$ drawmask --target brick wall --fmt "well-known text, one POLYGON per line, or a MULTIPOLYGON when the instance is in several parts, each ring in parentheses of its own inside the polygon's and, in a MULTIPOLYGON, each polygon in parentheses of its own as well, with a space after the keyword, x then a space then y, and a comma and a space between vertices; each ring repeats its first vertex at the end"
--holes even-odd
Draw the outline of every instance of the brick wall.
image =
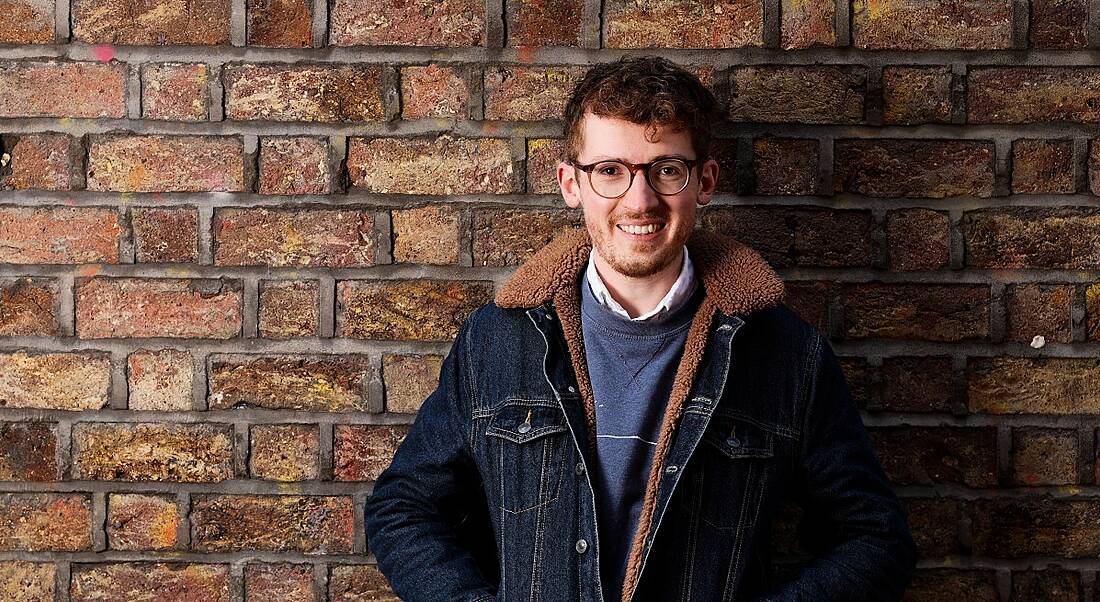
MULTIPOLYGON (((369 554, 362 527, 362 505, 431 385, 461 319, 555 232, 580 220, 563 206, 550 171, 561 148, 560 110, 585 65, 639 48, 673 58, 698 73, 728 108, 714 153, 723 161, 722 194, 702 215, 704 226, 738 235, 763 253, 789 282, 791 306, 828 333, 841 355, 886 469, 903 497, 923 558, 909 600, 1097 600, 1100 541, 1096 415, 1100 414, 1100 129, 1100 75, 1092 53, 1100 44, 1100 3, 1081 0, 427 0, 421 2, 274 0, 7 0, 0 9, 0 546, 0 599, 78 601, 98 599, 339 601, 392 599, 369 554)), ((781 524, 780 548, 798 555, 781 524)))

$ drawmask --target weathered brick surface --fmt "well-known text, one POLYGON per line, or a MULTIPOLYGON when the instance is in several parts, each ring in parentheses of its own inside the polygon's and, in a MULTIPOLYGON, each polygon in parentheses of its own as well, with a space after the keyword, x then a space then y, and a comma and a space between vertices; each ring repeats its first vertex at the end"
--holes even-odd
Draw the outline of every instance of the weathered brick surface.
POLYGON ((996 467, 997 451, 996 447, 997 431, 995 427, 890 427, 870 429, 870 433, 878 456, 891 482, 898 485, 930 485, 940 483, 952 483, 976 487, 992 487, 997 484, 996 467))
POLYGON ((358 602, 362 600, 372 602, 399 602, 399 598, 391 590, 388 582, 384 576, 375 566, 367 565, 339 565, 331 567, 329 577, 328 602, 358 602))
POLYGON ((903 504, 911 532, 921 558, 940 558, 965 552, 960 536, 962 519, 964 515, 963 502, 950 498, 903 498, 903 504))
POLYGON ((204 121, 208 118, 211 99, 208 84, 210 75, 208 65, 201 63, 161 63, 144 65, 141 70, 142 90, 142 116, 147 119, 179 121, 204 121))
POLYGON ((381 68, 367 65, 232 64, 225 67, 223 74, 226 96, 226 115, 228 119, 244 120, 331 122, 380 121, 383 116, 381 79, 381 68))
POLYGON ((128 409, 135 410, 185 411, 190 409, 192 400, 193 366, 192 354, 187 350, 165 349, 161 350, 140 350, 130 354, 127 359, 127 373, 129 394, 128 409))
POLYGON ((491 283, 476 281, 396 280, 392 281, 337 281, 337 336, 361 339, 432 340, 442 341, 452 339, 467 316, 475 309, 490 299, 493 291, 491 283))
POLYGON ((1072 331, 1070 311, 1075 293, 1075 286, 1067 285, 1015 284, 1006 288, 1005 301, 1007 318, 1006 339, 1014 341, 1030 343, 1035 336, 1043 336, 1047 342, 1069 343, 1072 339, 1072 331))
POLYGON ((1026 600, 1043 600, 1053 602, 1078 602, 1084 599, 1080 573, 1053 567, 1042 570, 1012 571, 1012 589, 1011 602, 1022 602, 1026 600))
POLYGON ((238 407, 256 407, 273 409, 317 411, 367 411, 366 385, 373 375, 373 368, 365 356, 349 355, 300 358, 287 356, 281 357, 219 356, 211 357, 210 364, 209 402, 211 410, 238 407))
POLYGON ((1092 384, 1100 375, 1100 361, 1089 358, 1020 358, 1019 357, 972 358, 968 361, 967 372, 969 409, 973 412, 993 414, 1100 414, 1100 396, 1092 384))
POLYGON ((288 425, 253 425, 250 429, 251 444, 250 444, 249 467, 250 475, 255 478, 278 481, 302 481, 316 479, 319 473, 318 466, 319 436, 317 425, 286 424, 288 425))
POLYGON ((312 18, 313 0, 247 0, 247 42, 249 46, 284 48, 307 48, 313 45, 312 18))
POLYGON ((136 258, 138 263, 189 263, 196 262, 198 258, 198 213, 194 207, 167 208, 137 207, 132 211, 132 224, 134 233, 136 258))
POLYGON ((107 405, 110 379, 110 361, 106 354, 94 352, 64 353, 29 353, 19 351, 11 353, 0 353, 0 406, 11 408, 26 408, 76 410, 97 409, 107 405))
POLYGON ((330 15, 330 43, 336 46, 387 45, 454 47, 477 46, 482 44, 485 38, 486 23, 485 4, 476 0, 445 0, 425 6, 392 0, 366 4, 355 0, 334 0, 330 15))
POLYGON ((223 564, 131 562, 133 563, 73 564, 70 593, 72 602, 89 602, 103 600, 201 600, 205 602, 230 602, 230 586, 229 565, 223 564))
POLYGON ((565 147, 564 140, 556 139, 540 139, 527 139, 527 151, 526 170, 527 192, 534 194, 559 194, 560 190, 556 175, 556 169, 559 162, 565 159, 565 147))
POLYGON ((1100 68, 1080 67, 992 67, 988 68, 972 68, 968 75, 967 100, 967 120, 972 123, 1022 123, 1060 121, 1091 123, 1100 121, 1100 68))
POLYGON ((987 285, 953 284, 920 284, 871 282, 844 285, 843 289, 844 317, 844 335, 851 338, 895 338, 934 341, 957 341, 983 339, 989 336, 990 308, 990 291, 987 285))
POLYGON ((244 567, 244 587, 246 600, 277 600, 281 602, 320 602, 319 598, 315 595, 313 567, 309 564, 296 564, 286 563, 272 564, 251 562, 244 567))
POLYGON ((1067 49, 1085 48, 1087 42, 1088 6, 1086 0, 1033 0, 1029 3, 1031 15, 1029 31, 1029 46, 1034 48, 1067 49))
POLYGON ((871 368, 865 359, 856 357, 838 357, 839 364, 847 382, 851 394, 858 407, 862 409, 867 407, 870 383, 869 383, 871 368))
POLYGON ((1012 150, 1012 189, 1013 193, 1032 194, 1066 194, 1075 192, 1073 140, 1045 140, 1021 139, 1013 141, 1012 150))
POLYGON ((401 87, 402 115, 404 119, 416 119, 430 117, 450 117, 461 118, 467 116, 470 99, 470 88, 458 67, 433 64, 422 66, 410 66, 401 68, 401 87))
POLYGON ((896 357, 884 358, 880 369, 882 409, 900 412, 946 412, 950 410, 953 396, 952 383, 952 367, 951 358, 944 356, 921 356, 919 357, 896 357))
POLYGON ((76 335, 81 338, 113 338, 158 337, 226 339, 240 334, 242 319, 242 286, 240 280, 108 278, 96 277, 76 281, 76 335))
POLYGON ((1094 519, 1100 508, 1100 502, 1094 499, 1059 499, 1035 496, 1021 499, 1000 498, 982 499, 974 501, 974 519, 971 529, 974 553, 999 558, 1020 558, 1028 556, 1055 556, 1067 558, 1080 558, 1095 557, 1100 551, 1100 528, 1094 519))
POLYGON ((328 194, 333 192, 334 177, 330 167, 330 152, 327 140, 323 138, 303 137, 266 137, 260 140, 259 173, 258 192, 262 194, 283 195, 328 194))
POLYGON ((1000 602, 996 571, 989 569, 921 569, 916 571, 910 585, 902 599, 906 602, 938 602, 950 599, 966 600, 976 602, 1000 602))
POLYGON ((402 354, 394 355, 383 355, 382 373, 385 390, 385 403, 387 412, 414 414, 418 411, 422 403, 436 388, 444 357, 437 355, 402 354))
POLYGON ((4 90, 4 102, 0 104, 0 118, 21 117, 121 118, 126 114, 126 65, 118 62, 98 63, 48 60, 44 61, 8 61, 0 66, 0 89, 4 90))
POLYGON ((808 207, 760 206, 741 206, 708 211, 702 220, 705 229, 731 236, 753 248, 775 267, 804 266, 866 266, 871 263, 870 247, 871 214, 864 210, 838 210, 808 207))
POLYGON ((369 192, 401 194, 505 194, 513 191, 513 168, 510 148, 506 140, 493 138, 467 139, 443 135, 437 138, 352 138, 349 143, 347 165, 351 184, 369 192))
POLYGON ((804 0, 781 0, 781 47, 786 50, 805 49, 816 45, 827 46, 836 46, 837 38, 834 23, 836 12, 836 5, 825 2, 808 2, 804 0))
POLYGON ((1079 441, 1076 430, 1066 429, 1028 428, 1016 428, 1012 434, 1012 480, 1015 484, 1028 486, 1047 485, 1064 485, 1073 484, 1079 481, 1077 466, 1079 441))
POLYGON ((90 493, 1 493, 0 498, 0 550, 36 552, 41 551, 90 551, 92 544, 92 502, 90 493))
POLYGON ((763 45, 763 4, 755 0, 708 0, 701 2, 686 0, 611 0, 605 4, 606 46, 613 48, 737 48, 763 45))
POLYGON ((0 479, 7 481, 54 481, 60 479, 60 473, 57 455, 58 444, 57 437, 57 427, 56 423, 34 422, 0 422, 0 479))
POLYGON ((34 207, 0 206, 0 263, 37 264, 119 263, 119 238, 122 232, 118 210, 106 207, 74 207, 52 206, 34 207))
POLYGON ((455 207, 444 205, 430 205, 417 208, 393 211, 391 217, 393 233, 393 258, 395 263, 453 264, 457 262, 460 250, 460 228, 462 216, 455 207))
POLYGON ((583 217, 578 210, 562 209, 539 210, 505 209, 488 209, 474 213, 473 224, 473 261, 475 266, 508 266, 521 264, 547 243, 557 234, 580 226, 583 222, 583 217))
POLYGON ((866 68, 859 66, 752 66, 735 68, 730 75, 729 117, 735 121, 778 123, 784 122, 821 123, 858 123, 863 120, 866 89, 866 68))
POLYGON ((896 0, 889 2, 877 2, 873 0, 852 0, 852 43, 856 48, 913 50, 932 49, 1005 49, 1011 46, 1012 24, 1012 0, 977 1, 973 0, 948 0, 941 2, 924 2, 920 0, 896 0))
POLYGON ((55 602, 55 578, 57 570, 55 564, 43 562, 14 561, 0 561, 0 598, 25 602, 55 602))
POLYGON ((5 11, 0 16, 0 43, 7 44, 44 44, 52 42, 54 38, 55 12, 55 0, 15 0, 5 4, 5 11))
POLYGON ((373 481, 389 466, 397 447, 405 438, 409 428, 402 426, 381 426, 337 425, 334 430, 334 478, 340 481, 373 481))
POLYGON ((261 337, 277 339, 288 339, 298 337, 318 336, 319 324, 319 286, 317 280, 301 281, 285 281, 265 280, 260 282, 259 303, 259 332, 261 337))
POLYGON ((178 544, 177 531, 181 517, 180 512, 174 497, 161 495, 137 494, 109 494, 108 500, 106 528, 109 548, 116 550, 164 550, 176 548, 178 544))
POLYGON ((883 123, 893 124, 950 123, 952 107, 951 102, 952 70, 950 66, 912 67, 902 66, 887 66, 882 71, 883 123))
POLYGON ((25 278, 0 278, 0 336, 49 336, 59 334, 59 327, 57 319, 58 287, 55 280, 49 279, 23 277, 25 278))
POLYGON ((796 281, 788 280, 784 282, 786 296, 784 303, 793 310, 803 319, 823 332, 827 332, 830 283, 826 281, 796 281))
POLYGON ((553 2, 547 2, 540 0, 507 0, 505 7, 507 23, 507 46, 576 46, 580 44, 581 20, 584 10, 584 2, 580 0, 560 0, 553 2))
POLYGON ((80 187, 83 177, 81 166, 83 151, 77 138, 63 134, 45 133, 19 136, 4 136, 0 145, 11 158, 6 170, 0 168, 0 189, 10 189, 69 190, 80 187))
POLYGON ((206 423, 182 424, 160 423, 125 423, 92 422, 75 424, 73 430, 73 478, 85 480, 142 481, 165 481, 187 483, 217 482, 233 477, 232 460, 233 437, 231 425, 206 423))
POLYGON ((1100 266, 1100 210, 1084 207, 999 207, 965 212, 960 225, 966 244, 966 262, 968 266, 983 268, 1041 268, 1090 269, 1100 266), (1051 245, 1049 241, 1063 241, 1065 244, 1051 245))
POLYGON ((963 140, 921 140, 877 139, 863 140, 848 139, 837 141, 835 147, 834 187, 837 192, 850 192, 876 197, 897 197, 901 196, 939 198, 955 196, 969 196, 988 197, 993 194, 994 178, 994 148, 992 142, 963 140))
POLYGON ((234 136, 181 136, 104 134, 91 136, 89 142, 87 184, 89 190, 120 192, 171 192, 244 191, 244 168, 242 140, 234 136))
POLYGON ((72 0, 73 39, 82 42, 127 45, 220 45, 229 43, 230 27, 230 0, 194 0, 184 4, 149 3, 138 0, 72 0))
POLYGON ((319 208, 280 208, 272 209, 260 208, 223 208, 216 211, 214 219, 215 245, 214 264, 227 266, 250 265, 319 267, 347 267, 372 265, 374 259, 373 224, 373 212, 366 210, 319 208))
POLYGON ((886 229, 887 237, 887 248, 890 268, 896 271, 927 271, 936 270, 946 267, 950 260, 950 218, 948 213, 922 208, 891 210, 887 215, 886 229))
POLYGON ((817 191, 819 144, 817 140, 784 138, 761 138, 754 141, 753 148, 753 172, 756 193, 766 195, 811 195, 817 191))
POLYGON ((1090 341, 1095 341, 1100 340, 1100 285, 1096 284, 1091 284, 1085 288, 1086 312, 1086 339, 1090 341))
POLYGON ((499 66, 486 69, 484 84, 485 96, 485 118, 490 119, 531 121, 545 119, 560 118, 570 93, 583 74, 583 68, 547 68, 520 66, 499 66))
POLYGON ((353 524, 352 498, 344 496, 300 496, 218 495, 193 495, 192 502, 192 549, 201 552, 228 552, 242 550, 299 552, 306 554, 339 554, 352 552, 353 524))

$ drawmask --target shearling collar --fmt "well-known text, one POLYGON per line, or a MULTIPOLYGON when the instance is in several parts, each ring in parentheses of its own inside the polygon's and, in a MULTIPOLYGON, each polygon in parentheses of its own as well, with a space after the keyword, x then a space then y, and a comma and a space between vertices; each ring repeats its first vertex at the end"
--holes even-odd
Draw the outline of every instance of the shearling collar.
MULTIPOLYGON (((707 296, 715 306, 727 315, 745 314, 777 304, 782 301, 785 293, 783 283, 775 272, 759 254, 745 245, 731 238, 701 230, 695 230, 687 243, 688 249, 705 289, 707 296)), ((577 287, 578 278, 585 266, 591 249, 591 242, 587 230, 581 227, 560 234, 519 268, 496 295, 495 301, 498 306, 507 308, 534 307, 557 298, 566 287, 577 287)))

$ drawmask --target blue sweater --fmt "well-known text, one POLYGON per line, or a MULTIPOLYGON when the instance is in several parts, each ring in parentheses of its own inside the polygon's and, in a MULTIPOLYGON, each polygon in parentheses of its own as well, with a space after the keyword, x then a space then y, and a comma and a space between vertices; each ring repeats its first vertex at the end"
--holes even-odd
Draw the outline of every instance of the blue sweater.
POLYGON ((688 301, 670 313, 642 321, 630 321, 614 313, 596 300, 587 282, 581 280, 582 330, 588 370, 596 404, 597 456, 591 475, 595 491, 599 532, 601 575, 605 602, 620 601, 630 547, 642 507, 651 465, 675 374, 679 365, 691 320, 702 298, 703 288, 698 282, 688 301))

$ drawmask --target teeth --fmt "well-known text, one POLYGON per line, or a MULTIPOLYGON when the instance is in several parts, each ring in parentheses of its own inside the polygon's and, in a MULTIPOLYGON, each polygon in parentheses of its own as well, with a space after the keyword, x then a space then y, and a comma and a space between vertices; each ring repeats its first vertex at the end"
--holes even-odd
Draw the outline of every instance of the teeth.
POLYGON ((657 231, 661 226, 657 224, 651 224, 643 226, 637 226, 624 224, 620 224, 618 228, 628 233, 640 235, 649 234, 657 231))

